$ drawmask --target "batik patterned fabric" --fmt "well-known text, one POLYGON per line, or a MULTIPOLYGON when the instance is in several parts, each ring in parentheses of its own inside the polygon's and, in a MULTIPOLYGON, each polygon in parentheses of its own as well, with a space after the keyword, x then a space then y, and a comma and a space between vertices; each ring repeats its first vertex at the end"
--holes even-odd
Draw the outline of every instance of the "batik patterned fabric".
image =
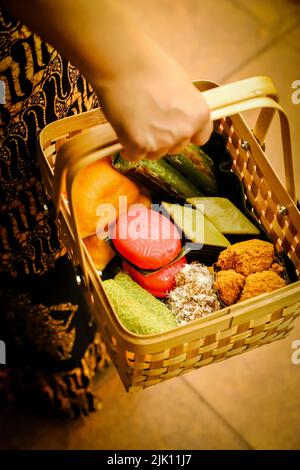
POLYGON ((19 274, 41 274, 51 266, 56 257, 60 256, 62 250, 54 224, 44 210, 45 199, 36 158, 36 143, 39 132, 48 123, 70 115, 92 109, 97 106, 97 99, 92 89, 76 68, 64 59, 52 48, 24 26, 2 13, 0 17, 0 80, 4 82, 5 96, 5 104, 1 105, 0 150, 0 254, 0 270, 15 276, 19 274))
POLYGON ((59 240, 55 225, 46 211, 45 198, 36 156, 36 143, 40 130, 50 122, 95 108, 98 102, 92 88, 80 73, 54 49, 26 27, 0 9, 0 79, 2 83, 0 93, 4 91, 4 96, 0 96, 0 153, 0 289, 1 300, 0 321, 0 340, 4 330, 7 336, 8 365, 0 369, 0 397, 13 397, 17 391, 24 395, 24 390, 36 389, 58 408, 78 414, 82 411, 86 413, 98 407, 90 388, 91 380, 96 371, 105 364, 105 353, 79 289, 74 280, 74 274, 68 260, 61 258, 65 251, 59 240), (14 368, 10 367, 9 359, 13 357, 14 368), (25 363, 19 364, 20 356, 25 358, 25 363), (36 298, 38 291, 43 292, 42 296, 36 298), (61 286, 56 282, 61 279, 61 286))

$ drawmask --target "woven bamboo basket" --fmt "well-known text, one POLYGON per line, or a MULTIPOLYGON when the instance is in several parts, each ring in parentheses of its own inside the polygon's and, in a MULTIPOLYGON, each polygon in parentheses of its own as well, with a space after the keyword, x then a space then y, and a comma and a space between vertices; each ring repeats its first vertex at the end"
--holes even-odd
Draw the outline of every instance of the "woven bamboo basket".
MULTIPOLYGON (((81 283, 92 312, 112 360, 127 391, 137 391, 198 368, 223 360, 265 344, 285 337, 291 330, 300 312, 300 280, 269 294, 265 294, 217 311, 206 318, 200 319, 162 334, 139 336, 128 331, 120 323, 104 291, 101 278, 79 235, 72 197, 73 181, 80 170, 98 159, 113 154, 121 148, 115 133, 99 108, 92 111, 60 120, 45 127, 40 134, 38 145, 39 162, 46 192, 52 201, 61 238, 77 270, 77 278, 81 283), (62 195, 62 179, 66 177, 67 201, 62 195)), ((288 121, 277 101, 274 85, 268 77, 256 77, 220 87, 211 82, 198 81, 192 82, 204 95, 211 109, 211 114, 221 134, 225 136, 232 161, 232 169, 239 177, 243 184, 246 196, 252 207, 278 251, 284 251, 293 263, 298 277, 300 273, 300 215, 295 204, 295 188, 288 121), (287 189, 283 186, 268 161, 262 148, 265 136, 275 112, 279 112, 280 117, 287 189), (259 118, 252 132, 239 113, 254 108, 260 108, 259 118)))

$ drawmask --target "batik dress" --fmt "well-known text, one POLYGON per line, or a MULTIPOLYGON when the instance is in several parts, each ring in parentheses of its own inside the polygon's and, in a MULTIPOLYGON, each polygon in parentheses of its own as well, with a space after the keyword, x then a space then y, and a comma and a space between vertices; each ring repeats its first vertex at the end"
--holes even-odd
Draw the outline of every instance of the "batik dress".
POLYGON ((98 107, 98 101, 91 87, 82 75, 52 47, 18 21, 0 9, 0 229, 0 339, 6 345, 6 364, 0 366, 0 402, 14 399, 49 405, 73 414, 87 413, 99 407, 91 382, 96 372, 106 364, 105 351, 79 287, 76 283, 74 272, 58 236, 55 224, 48 213, 36 153, 37 138, 42 128, 50 122, 98 107))

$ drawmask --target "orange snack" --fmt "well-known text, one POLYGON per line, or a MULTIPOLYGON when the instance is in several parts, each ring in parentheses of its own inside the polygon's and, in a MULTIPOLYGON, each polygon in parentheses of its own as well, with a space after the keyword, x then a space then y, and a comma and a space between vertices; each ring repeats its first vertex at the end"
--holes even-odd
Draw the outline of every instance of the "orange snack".
POLYGON ((258 272, 268 270, 274 260, 274 248, 272 244, 268 242, 256 239, 252 239, 234 244, 220 253, 217 265, 223 270, 228 270, 232 269, 237 272, 245 276, 258 272))
POLYGON ((270 269, 279 275, 282 275, 284 271, 284 269, 282 265, 277 262, 275 262, 272 264, 270 269))
POLYGON ((74 200, 74 205, 77 215, 80 234, 84 238, 96 233, 98 226, 107 227, 115 221, 119 213, 119 196, 127 196, 127 205, 128 207, 134 203, 140 194, 140 189, 135 183, 112 167, 111 162, 111 158, 107 157, 96 162, 83 169, 75 179, 73 188, 74 200), (114 210, 109 211, 101 204, 111 204, 114 210))
POLYGON ((273 271, 271 269, 266 271, 258 272, 250 275, 246 278, 245 285, 241 296, 240 301, 246 300, 264 293, 268 293, 280 288, 284 287, 286 284, 285 280, 273 271))
POLYGON ((235 271, 231 269, 229 270, 219 271, 216 276, 216 280, 214 286, 217 290, 220 298, 226 305, 231 305, 235 303, 239 300, 241 294, 245 283, 245 279, 243 275, 235 272, 235 271))
POLYGON ((93 235, 88 237, 83 240, 86 247, 95 265, 98 270, 103 270, 110 260, 115 256, 115 252, 109 244, 109 243, 97 237, 97 235, 93 235))
POLYGON ((148 208, 151 208, 152 201, 150 197, 146 195, 141 193, 142 194, 139 194, 137 198, 134 202, 133 204, 141 204, 148 208))
POLYGON ((234 246, 232 244, 231 246, 223 250, 220 254, 218 258, 217 266, 222 270, 234 270, 236 264, 237 258, 236 253, 232 247, 234 246))

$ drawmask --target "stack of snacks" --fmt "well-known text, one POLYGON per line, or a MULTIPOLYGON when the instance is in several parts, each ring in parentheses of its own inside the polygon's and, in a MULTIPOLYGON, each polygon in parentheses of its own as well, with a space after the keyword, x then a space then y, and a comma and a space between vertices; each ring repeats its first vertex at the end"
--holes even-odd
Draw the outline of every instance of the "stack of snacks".
POLYGON ((221 270, 216 273, 215 287, 218 292, 220 298, 224 304, 228 305, 251 298, 264 293, 271 292, 286 285, 286 280, 282 277, 284 274, 284 269, 276 260, 274 246, 268 242, 256 239, 253 239, 235 244, 222 251, 217 262, 217 267, 221 270))

